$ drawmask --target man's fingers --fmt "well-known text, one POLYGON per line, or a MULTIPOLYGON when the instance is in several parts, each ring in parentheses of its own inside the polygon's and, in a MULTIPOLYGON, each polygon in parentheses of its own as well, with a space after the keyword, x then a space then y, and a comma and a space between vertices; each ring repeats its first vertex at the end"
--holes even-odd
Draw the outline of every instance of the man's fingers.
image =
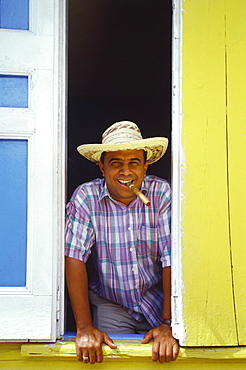
POLYGON ((80 348, 79 350, 76 346, 76 351, 77 359, 80 361, 82 361, 82 354, 80 350, 80 348))
POLYGON ((175 361, 177 359, 179 352, 179 344, 176 342, 173 347, 173 354, 172 361, 175 361))
POLYGON ((152 330, 149 331, 149 332, 145 334, 143 339, 142 339, 141 343, 144 344, 148 343, 152 338, 153 340, 152 330))
POLYGON ((104 334, 104 343, 108 345, 109 347, 113 349, 117 348, 117 346, 109 336, 105 333, 104 334))
POLYGON ((158 359, 160 363, 164 363, 164 362, 168 363, 172 361, 175 361, 178 355, 179 349, 179 348, 178 344, 171 345, 163 344, 165 345, 160 345, 158 359))
POLYGON ((86 363, 90 362, 90 359, 94 357, 93 356, 92 354, 90 355, 86 352, 85 351, 82 355, 82 360, 85 364, 86 363))
POLYGON ((81 359, 83 363, 88 363, 93 364, 97 362, 102 362, 103 358, 103 357, 101 349, 99 349, 95 351, 94 349, 90 349, 89 351, 83 350, 82 355, 82 359, 81 359))
POLYGON ((97 363, 101 363, 103 360, 103 356, 102 349, 98 349, 96 352, 96 361, 97 363))
POLYGON ((164 345, 165 346, 160 346, 159 355, 159 362, 162 363, 167 362, 167 363, 171 361, 172 359, 172 347, 164 345))
POLYGON ((152 360, 153 362, 157 362, 159 359, 159 349, 160 347, 159 342, 154 342, 152 348, 152 360))

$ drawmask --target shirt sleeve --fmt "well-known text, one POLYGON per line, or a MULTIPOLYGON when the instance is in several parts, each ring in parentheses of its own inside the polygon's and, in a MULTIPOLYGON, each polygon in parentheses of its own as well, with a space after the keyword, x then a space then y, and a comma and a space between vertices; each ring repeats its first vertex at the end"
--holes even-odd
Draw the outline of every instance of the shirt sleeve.
POLYGON ((69 202, 66 208, 65 236, 65 255, 85 262, 87 261, 91 252, 91 247, 93 246, 95 239, 93 227, 91 222, 90 215, 89 211, 84 202, 82 202, 75 198, 69 202))
POLYGON ((161 198, 160 196, 161 202, 158 225, 158 235, 160 255, 161 255, 162 267, 167 267, 171 265, 171 192, 170 187, 168 183, 166 183, 162 193, 161 198))

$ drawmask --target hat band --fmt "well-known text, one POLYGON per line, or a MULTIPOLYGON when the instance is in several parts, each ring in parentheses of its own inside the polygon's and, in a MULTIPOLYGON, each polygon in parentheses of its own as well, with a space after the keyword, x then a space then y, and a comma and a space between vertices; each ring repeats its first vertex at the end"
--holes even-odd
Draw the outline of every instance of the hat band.
POLYGON ((108 140, 103 142, 102 144, 113 145, 117 145, 121 144, 128 143, 135 141, 138 141, 142 139, 136 138, 134 140, 132 136, 126 137, 124 134, 124 137, 120 138, 122 137, 117 137, 109 141, 108 140))
POLYGON ((136 131, 124 129, 124 132, 117 132, 112 132, 106 136, 102 139, 102 144, 117 144, 130 142, 140 140, 142 140, 142 137, 140 133, 136 131))

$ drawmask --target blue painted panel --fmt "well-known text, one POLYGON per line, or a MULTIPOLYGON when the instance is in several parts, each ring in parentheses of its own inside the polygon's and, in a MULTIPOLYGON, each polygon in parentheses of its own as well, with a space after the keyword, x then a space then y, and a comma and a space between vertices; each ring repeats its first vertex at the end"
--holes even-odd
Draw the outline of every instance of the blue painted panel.
POLYGON ((0 107, 28 108, 28 76, 0 75, 0 107))
POLYGON ((21 287, 26 286, 26 260, 27 238, 27 149, 27 140, 16 140, 0 139, 0 286, 21 287))
POLYGON ((0 28, 12 29, 23 30, 28 30, 29 28, 29 0, 0 0, 0 28))
MULTIPOLYGON (((107 333, 110 337, 112 339, 115 341, 132 341, 141 342, 141 341, 144 337, 144 335, 142 334, 123 334, 107 333)), ((62 335, 62 340, 69 341, 75 340, 76 336, 76 332, 65 332, 63 336, 62 335)))

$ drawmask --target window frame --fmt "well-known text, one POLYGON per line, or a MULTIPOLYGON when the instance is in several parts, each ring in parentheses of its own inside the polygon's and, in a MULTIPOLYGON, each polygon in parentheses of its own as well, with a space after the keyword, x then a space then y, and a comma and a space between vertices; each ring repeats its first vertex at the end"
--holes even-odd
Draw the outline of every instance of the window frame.
POLYGON ((181 252, 181 232, 180 228, 181 222, 181 205, 182 195, 181 191, 182 177, 184 166, 184 155, 181 149, 182 110, 182 0, 172 0, 173 11, 172 26, 172 137, 171 141, 172 145, 172 177, 171 181, 172 185, 172 224, 171 228, 172 240, 172 328, 174 337, 180 340, 181 344, 185 334, 183 323, 182 300, 182 275, 181 252))
MULTIPOLYGON (((174 337, 179 339, 181 343, 185 333, 185 329, 183 323, 182 300, 182 276, 181 253, 181 232, 180 228, 181 220, 181 201, 182 197, 181 190, 182 174, 181 169, 184 164, 184 156, 181 147, 182 109, 182 21, 182 0, 172 0, 173 15, 172 16, 172 136, 171 140, 172 150, 172 163, 171 165, 172 171, 171 181, 172 187, 172 263, 172 328, 174 337)), ((61 316, 64 324, 65 318, 64 309, 65 304, 64 289, 65 280, 64 267, 63 262, 60 266, 60 278, 62 289, 60 298, 61 316)), ((63 146, 64 160, 65 161, 67 148, 64 140, 63 146)), ((66 71, 66 64, 67 54, 64 62, 63 60, 63 70, 66 71)), ((66 103, 66 94, 64 94, 64 100, 66 103)), ((63 199, 65 199, 65 190, 63 194, 63 199)), ((66 166, 64 163, 65 173, 66 171, 66 166)), ((64 329, 64 325, 59 327, 64 329)), ((58 332, 62 333, 62 329, 58 332)))

